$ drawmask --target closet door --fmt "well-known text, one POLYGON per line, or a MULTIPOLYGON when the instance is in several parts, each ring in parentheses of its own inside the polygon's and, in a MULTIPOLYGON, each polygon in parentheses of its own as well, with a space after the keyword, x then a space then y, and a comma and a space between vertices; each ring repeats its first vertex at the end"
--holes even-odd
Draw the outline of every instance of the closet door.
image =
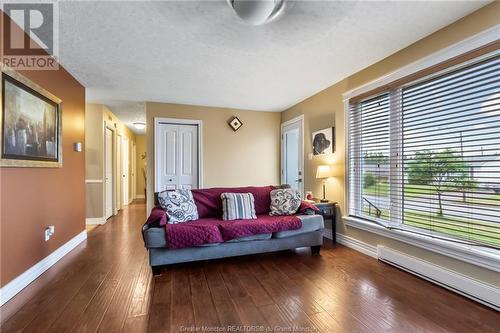
POLYGON ((169 189, 190 188, 198 188, 198 147, 198 125, 187 125, 162 123, 157 125, 157 132, 155 136, 155 191, 157 192, 169 189))

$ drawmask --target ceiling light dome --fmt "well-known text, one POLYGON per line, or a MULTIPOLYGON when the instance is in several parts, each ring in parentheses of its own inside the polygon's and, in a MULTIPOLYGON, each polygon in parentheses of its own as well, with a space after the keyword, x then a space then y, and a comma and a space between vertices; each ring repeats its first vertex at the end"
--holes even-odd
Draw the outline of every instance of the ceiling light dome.
POLYGON ((285 4, 285 0, 227 0, 229 4, 236 14, 245 22, 251 25, 262 25, 268 23, 276 18, 283 10, 285 4))

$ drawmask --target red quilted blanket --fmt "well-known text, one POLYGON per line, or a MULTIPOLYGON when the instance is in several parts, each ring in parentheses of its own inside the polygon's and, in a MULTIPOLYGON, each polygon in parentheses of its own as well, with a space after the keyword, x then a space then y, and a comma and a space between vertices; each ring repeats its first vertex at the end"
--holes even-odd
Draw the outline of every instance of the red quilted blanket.
POLYGON ((166 237, 169 248, 174 249, 197 246, 206 244, 217 243, 248 236, 288 230, 295 230, 301 228, 302 224, 301 220, 296 216, 280 216, 258 215, 256 220, 247 220, 225 221, 219 218, 206 218, 190 222, 174 224, 166 224, 166 237))

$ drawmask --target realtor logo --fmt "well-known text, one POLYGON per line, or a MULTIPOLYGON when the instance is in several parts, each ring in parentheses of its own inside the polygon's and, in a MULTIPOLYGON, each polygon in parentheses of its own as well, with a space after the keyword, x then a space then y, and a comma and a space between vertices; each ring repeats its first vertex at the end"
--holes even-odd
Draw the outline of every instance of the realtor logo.
POLYGON ((4 13, 2 25, 1 63, 13 69, 28 70, 58 70, 57 54, 58 47, 58 9, 57 2, 42 2, 3 1, 1 9, 4 13))

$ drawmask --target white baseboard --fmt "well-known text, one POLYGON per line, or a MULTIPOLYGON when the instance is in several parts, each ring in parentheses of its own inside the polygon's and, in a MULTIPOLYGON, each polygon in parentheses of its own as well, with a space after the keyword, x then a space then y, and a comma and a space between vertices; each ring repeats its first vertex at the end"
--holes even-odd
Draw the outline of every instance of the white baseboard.
POLYGON ((488 284, 471 278, 450 270, 423 260, 389 248, 380 245, 377 247, 379 260, 383 261, 422 278, 488 306, 498 311, 500 310, 500 289, 488 284))
POLYGON ((377 247, 363 242, 351 237, 338 233, 337 233, 336 237, 336 241, 341 244, 351 248, 357 251, 376 259, 378 259, 377 251, 377 247))
POLYGON ((97 217, 99 218, 86 218, 85 222, 87 226, 88 225, 102 225, 106 223, 107 222, 106 218, 102 217, 97 217))
POLYGON ((135 199, 145 199, 145 195, 143 194, 136 194, 135 197, 135 199))
POLYGON ((42 274, 48 269, 58 262, 62 258, 87 238, 87 233, 85 230, 80 233, 54 251, 49 255, 23 273, 11 281, 0 289, 0 307, 17 294, 42 274))

